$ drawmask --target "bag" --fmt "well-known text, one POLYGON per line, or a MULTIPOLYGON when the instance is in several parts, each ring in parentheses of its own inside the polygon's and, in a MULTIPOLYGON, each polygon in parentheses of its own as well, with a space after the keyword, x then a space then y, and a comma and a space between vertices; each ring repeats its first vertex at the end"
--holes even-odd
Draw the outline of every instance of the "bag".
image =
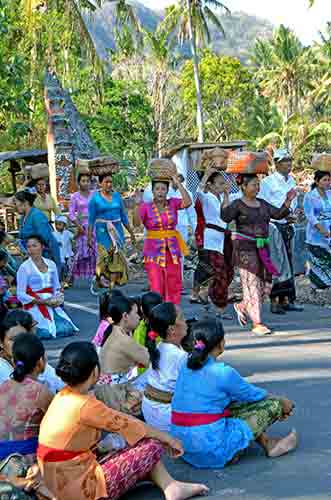
POLYGON ((227 173, 236 174, 267 174, 269 165, 269 157, 267 152, 236 151, 230 153, 228 160, 228 166, 226 170, 227 173))
POLYGON ((136 417, 140 417, 142 413, 142 399, 143 395, 139 390, 135 389, 131 382, 125 382, 127 383, 97 385, 95 388, 95 394, 96 398, 107 406, 117 411, 136 417))

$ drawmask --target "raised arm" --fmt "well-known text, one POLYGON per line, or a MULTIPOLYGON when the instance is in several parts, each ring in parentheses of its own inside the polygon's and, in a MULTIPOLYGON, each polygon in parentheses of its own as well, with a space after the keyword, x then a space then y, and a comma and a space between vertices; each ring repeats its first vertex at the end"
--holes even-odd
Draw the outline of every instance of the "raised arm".
POLYGON ((182 199, 181 209, 185 209, 189 208, 192 204, 192 200, 190 195, 179 180, 177 175, 172 178, 172 183, 175 189, 177 188, 179 191, 181 195, 182 199))

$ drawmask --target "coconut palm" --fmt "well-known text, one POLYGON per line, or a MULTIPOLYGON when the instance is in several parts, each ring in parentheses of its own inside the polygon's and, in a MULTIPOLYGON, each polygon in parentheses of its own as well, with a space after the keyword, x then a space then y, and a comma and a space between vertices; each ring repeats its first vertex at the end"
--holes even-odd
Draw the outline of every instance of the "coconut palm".
POLYGON ((201 85, 199 75, 199 60, 197 50, 198 46, 211 42, 211 37, 210 26, 213 25, 224 34, 224 30, 222 24, 215 11, 219 10, 227 13, 231 12, 223 3, 218 0, 178 0, 177 4, 172 6, 167 9, 164 23, 172 33, 177 35, 181 43, 189 41, 193 61, 197 103, 197 118, 198 138, 199 142, 204 142, 204 129, 203 110, 201 90, 201 85))

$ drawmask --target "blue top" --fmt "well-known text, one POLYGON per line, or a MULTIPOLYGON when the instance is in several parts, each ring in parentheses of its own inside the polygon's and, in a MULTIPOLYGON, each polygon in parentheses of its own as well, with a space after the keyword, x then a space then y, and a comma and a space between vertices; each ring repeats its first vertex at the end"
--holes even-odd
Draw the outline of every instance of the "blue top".
MULTIPOLYGON (((226 408, 233 402, 245 402, 250 403, 260 401, 267 397, 267 392, 245 381, 235 369, 210 357, 200 370, 190 370, 187 365, 183 366, 179 374, 172 403, 172 410, 177 412, 211 414, 223 413, 226 408)), ((191 464, 200 468, 215 468, 224 467, 239 451, 248 447, 253 438, 253 432, 244 420, 233 418, 223 418, 211 424, 189 427, 177 426, 172 424, 172 434, 182 441, 185 450, 184 459, 191 464)))
POLYGON ((331 227, 331 191, 327 191, 324 197, 322 197, 319 192, 316 188, 306 194, 304 201, 304 209, 305 215, 308 221, 306 231, 306 243, 326 248, 330 248, 330 241, 321 234, 315 226, 319 223, 326 231, 330 231, 331 227))
POLYGON ((107 200, 98 190, 91 198, 88 205, 88 224, 92 227, 96 226, 96 235, 97 243, 102 245, 107 251, 111 248, 112 244, 107 228, 106 223, 101 223, 97 222, 98 219, 110 221, 112 222, 116 230, 116 235, 117 243, 122 246, 125 240, 124 232, 122 224, 127 225, 129 223, 127 214, 121 195, 117 192, 112 192, 112 201, 107 200))
POLYGON ((31 236, 39 236, 46 246, 47 247, 44 252, 44 257, 49 258, 54 261, 58 269, 61 270, 61 263, 59 245, 53 234, 53 232, 49 222, 45 214, 35 207, 32 207, 27 217, 22 219, 19 234, 19 238, 22 240, 23 246, 26 250, 26 241, 31 236))

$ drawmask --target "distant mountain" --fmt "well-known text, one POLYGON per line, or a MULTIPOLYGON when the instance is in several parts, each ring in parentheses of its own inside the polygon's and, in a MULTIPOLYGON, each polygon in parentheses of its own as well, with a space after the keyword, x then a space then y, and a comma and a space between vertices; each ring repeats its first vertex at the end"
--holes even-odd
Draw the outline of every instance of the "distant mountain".
MULTIPOLYGON (((238 57, 242 62, 247 62, 249 58, 249 54, 253 47, 257 39, 263 39, 270 38, 273 32, 274 26, 267 20, 250 15, 243 12, 234 12, 233 14, 220 16, 226 35, 225 39, 220 31, 212 28, 212 40, 211 47, 218 53, 238 57)), ((114 22, 114 6, 109 3, 105 3, 103 7, 99 9, 91 16, 86 17, 86 21, 95 41, 99 54, 104 57, 107 53, 107 49, 114 48, 114 41, 112 33, 114 22)), ((151 31, 155 30, 158 24, 162 19, 163 13, 149 8, 137 1, 133 0, 131 3, 135 6, 138 18, 143 26, 151 31)), ((181 49, 184 57, 188 54, 188 46, 181 49)))

